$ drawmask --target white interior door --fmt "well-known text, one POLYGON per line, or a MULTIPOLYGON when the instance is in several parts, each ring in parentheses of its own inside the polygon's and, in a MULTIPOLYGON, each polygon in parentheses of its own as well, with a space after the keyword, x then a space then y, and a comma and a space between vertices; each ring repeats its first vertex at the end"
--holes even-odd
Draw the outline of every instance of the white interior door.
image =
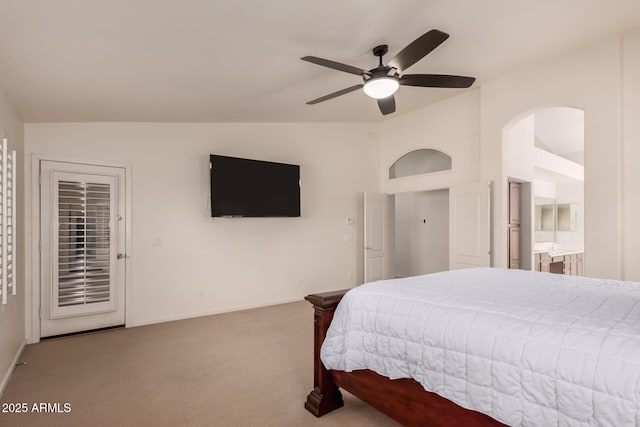
POLYGON ((125 320, 125 192, 125 170, 121 168, 61 162, 40 161, 41 229, 40 241, 41 261, 41 337, 51 336, 124 324, 125 320))
POLYGON ((475 183, 455 186, 449 188, 449 237, 450 241, 449 248, 449 268, 454 269, 476 267, 490 267, 490 182, 480 182, 475 183))
POLYGON ((394 233, 394 200, 392 196, 376 193, 366 192, 364 195, 364 226, 365 230, 364 235, 364 281, 367 282, 378 280, 386 279, 394 277, 393 259, 394 233))

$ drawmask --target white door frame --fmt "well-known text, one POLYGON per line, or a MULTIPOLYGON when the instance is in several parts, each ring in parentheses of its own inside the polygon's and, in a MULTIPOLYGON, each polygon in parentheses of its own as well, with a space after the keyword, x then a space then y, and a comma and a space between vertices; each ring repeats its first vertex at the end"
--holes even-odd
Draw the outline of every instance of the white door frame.
MULTIPOLYGON (((27 343, 36 343, 40 341, 40 281, 41 277, 40 266, 40 252, 39 248, 40 236, 40 211, 41 211, 39 178, 41 161, 51 161, 121 168, 125 169, 125 250, 127 255, 132 255, 131 234, 131 204, 132 200, 131 193, 131 165, 122 163, 67 158, 67 157, 43 154, 31 154, 31 172, 30 176, 31 184, 31 224, 30 237, 31 249, 30 261, 31 265, 31 286, 25 286, 26 311, 25 316, 27 321, 26 330, 27 343)), ((132 258, 128 256, 125 260, 125 327, 129 327, 131 322, 132 270, 132 258)))

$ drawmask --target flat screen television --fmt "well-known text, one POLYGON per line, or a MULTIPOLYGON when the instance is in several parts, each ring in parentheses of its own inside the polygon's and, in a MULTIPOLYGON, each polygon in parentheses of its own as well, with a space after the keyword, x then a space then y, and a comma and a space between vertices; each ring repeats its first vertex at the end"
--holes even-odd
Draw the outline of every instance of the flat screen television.
POLYGON ((300 166, 296 165, 216 155, 210 155, 211 217, 300 217, 300 166))

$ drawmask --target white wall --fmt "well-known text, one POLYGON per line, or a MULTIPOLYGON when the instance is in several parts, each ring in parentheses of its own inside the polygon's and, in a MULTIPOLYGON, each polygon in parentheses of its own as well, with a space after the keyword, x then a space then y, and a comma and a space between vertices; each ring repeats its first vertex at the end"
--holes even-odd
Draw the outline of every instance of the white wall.
POLYGON ((556 204, 571 204, 575 206, 575 215, 576 219, 574 231, 562 231, 558 230, 556 233, 556 241, 560 250, 565 251, 579 251, 583 249, 584 245, 584 182, 565 182, 556 184, 556 204))
POLYGON ((507 199, 506 172, 502 164, 502 130, 510 123, 539 109, 552 106, 569 106, 583 109, 585 113, 585 226, 585 273, 590 276, 618 278, 622 277, 621 262, 621 229, 620 217, 622 201, 620 191, 622 184, 619 174, 621 161, 619 125, 620 113, 619 95, 620 81, 620 37, 615 37, 544 63, 535 65, 490 82, 483 83, 481 90, 481 178, 494 181, 492 209, 493 265, 503 267, 507 264, 506 245, 506 207, 507 199))
POLYGON ((555 199, 556 197, 556 188, 555 183, 545 181, 541 180, 534 180, 534 197, 542 197, 546 198, 555 199))
POLYGON ((534 168, 534 136, 535 122, 534 115, 529 115, 509 126, 503 130, 503 165, 506 176, 518 180, 529 182, 533 182, 535 177, 534 168))
POLYGON ((480 93, 478 89, 467 91, 438 103, 413 112, 384 121, 380 125, 380 168, 381 186, 384 192, 391 194, 400 192, 419 191, 447 188, 452 185, 478 181, 480 174, 479 153, 479 97, 480 93), (433 148, 444 152, 452 157, 452 171, 388 180, 388 169, 399 157, 417 148, 433 148))
MULTIPOLYGON (((142 123, 68 124, 27 124, 24 129, 27 155, 34 153, 81 159, 110 161, 130 164, 132 169, 132 298, 129 302, 133 314, 126 324, 135 325, 301 299, 307 293, 347 288, 362 282, 362 191, 379 191, 377 142, 369 139, 369 133, 377 130, 368 124, 150 124, 142 123), (302 184, 302 218, 232 218, 212 219, 207 208, 209 189, 208 157, 210 153, 300 164, 302 184), (152 241, 161 238, 164 246, 154 248, 152 241), (355 218, 355 225, 346 225, 346 217, 355 218)), ((30 183, 27 189, 27 200, 30 196, 30 183)))
POLYGON ((17 203, 16 208, 17 222, 16 251, 18 255, 17 260, 17 293, 15 297, 10 295, 7 305, 2 306, 0 301, 0 395, 1 395, 11 372, 17 356, 24 342, 25 334, 24 297, 25 299, 24 272, 24 248, 23 244, 24 228, 24 182, 20 178, 23 173, 24 157, 23 130, 23 124, 5 94, 4 89, 0 86, 0 137, 6 136, 9 141, 9 149, 16 150, 17 160, 17 203))
POLYGON ((640 192, 639 188, 640 178, 640 120, 637 119, 640 115, 640 28, 627 34, 623 40, 622 98, 622 107, 623 111, 622 120, 622 175, 623 185, 621 190, 623 200, 622 225, 623 253, 623 270, 625 279, 640 281, 640 231, 640 192))

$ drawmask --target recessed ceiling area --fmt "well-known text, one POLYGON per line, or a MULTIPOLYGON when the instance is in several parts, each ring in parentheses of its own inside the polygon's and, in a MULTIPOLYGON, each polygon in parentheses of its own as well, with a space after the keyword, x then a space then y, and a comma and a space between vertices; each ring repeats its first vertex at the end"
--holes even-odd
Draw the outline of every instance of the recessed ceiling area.
POLYGON ((575 182, 583 182, 583 179, 578 179, 574 177, 554 171, 546 169, 539 167, 535 167, 534 170, 536 180, 543 181, 555 184, 575 182))
POLYGON ((397 110, 387 118, 406 113, 479 86, 506 73, 617 34, 640 25, 640 3, 636 0, 595 0, 533 1, 404 0, 372 3, 364 0, 341 2, 313 2, 294 0, 253 1, 153 0, 0 0, 0 82, 24 122, 148 121, 153 122, 351 122, 383 120, 377 106, 360 90, 322 104, 304 105, 309 100, 362 82, 358 76, 322 69, 299 59, 311 54, 369 70, 377 65, 370 49, 381 44, 389 45, 389 58, 426 31, 436 28, 451 35, 449 39, 410 69, 411 73, 456 74, 478 78, 470 89, 401 88, 396 95, 397 110))
POLYGON ((579 109, 564 107, 556 107, 542 110, 534 114, 534 129, 535 146, 539 148, 550 152, 584 166, 584 111, 579 109))

